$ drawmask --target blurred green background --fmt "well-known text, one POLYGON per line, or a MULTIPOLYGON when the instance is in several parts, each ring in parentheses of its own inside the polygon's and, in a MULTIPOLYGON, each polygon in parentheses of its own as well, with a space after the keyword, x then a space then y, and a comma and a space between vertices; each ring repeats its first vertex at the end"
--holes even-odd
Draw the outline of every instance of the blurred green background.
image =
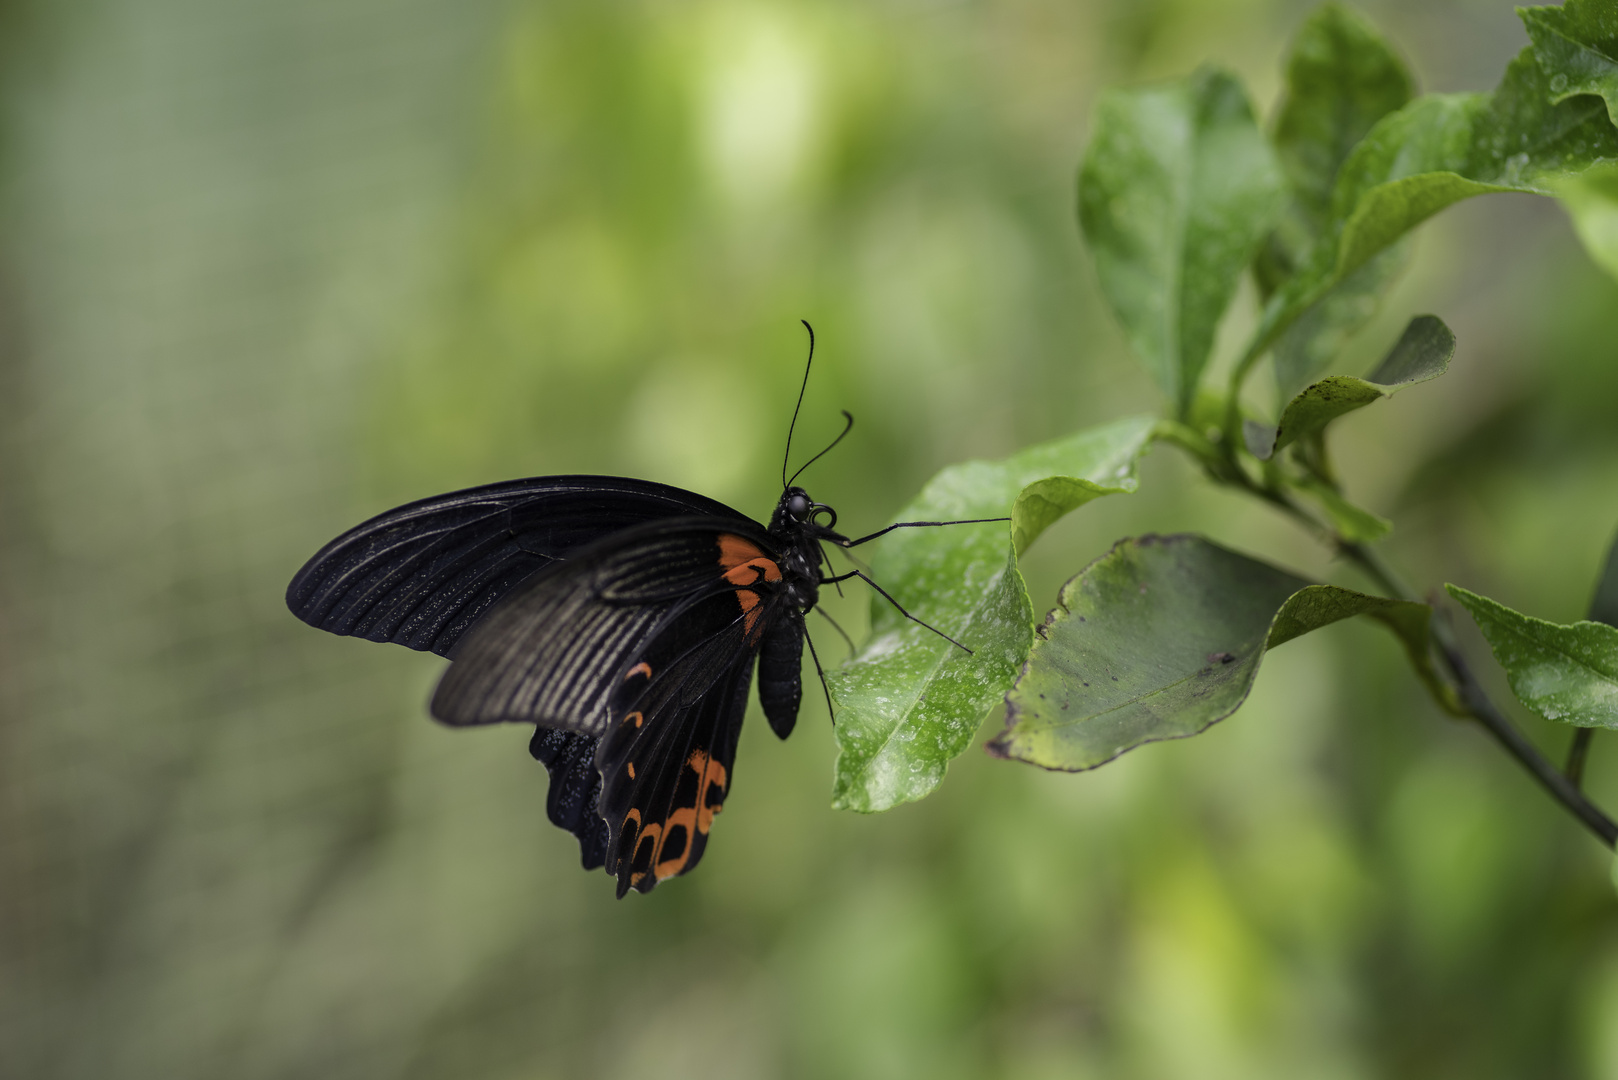
MULTIPOLYGON (((423 704, 442 660, 312 631, 283 608, 287 578, 322 542, 405 499, 513 476, 577 471, 631 474, 694 488, 762 516, 771 505, 809 318, 821 337, 799 445, 822 444, 848 407, 860 424, 805 480, 855 531, 881 526, 935 469, 1157 405, 1099 299, 1073 218, 1073 178, 1097 90, 1219 62, 1236 69, 1268 111, 1286 38, 1308 7, 1288 0, 833 0, 790 2, 547 0, 12 0, 0 16, 0 1075, 21 1078, 1081 1078, 1618 1077, 1618 912, 1605 853, 1475 731, 1438 715, 1378 629, 1344 624, 1278 650, 1239 716, 1194 740, 1147 747, 1093 774, 1058 776, 968 752, 932 799, 872 818, 829 810, 832 732, 814 693, 789 744, 749 722, 727 811, 698 873, 621 903, 544 816, 545 778, 519 729, 451 732, 428 721, 423 704)), ((1453 209, 1424 231, 1416 264, 1359 348, 1369 361, 1417 310, 1441 313, 1461 341, 1450 375, 1346 421, 1338 440, 1351 491, 1399 523, 1387 551, 1424 588, 1449 579, 1551 620, 1578 619, 1618 517, 1618 288, 1590 267, 1554 204, 1494 196, 1453 209)), ((1312 541, 1267 511, 1210 489, 1169 449, 1145 462, 1142 493, 1089 505, 1042 539, 1026 563, 1036 605, 1119 536, 1185 529, 1353 585, 1312 541)), ((1487 89, 1526 38, 1503 0, 1380 0, 1365 7, 1401 43, 1428 90, 1487 89)), ((1618 745, 1596 739, 1589 785, 1618 806, 1618 745)), ((1570 732, 1532 723, 1532 735, 1559 757, 1570 732)), ((857 631, 864 598, 831 605, 857 631)))

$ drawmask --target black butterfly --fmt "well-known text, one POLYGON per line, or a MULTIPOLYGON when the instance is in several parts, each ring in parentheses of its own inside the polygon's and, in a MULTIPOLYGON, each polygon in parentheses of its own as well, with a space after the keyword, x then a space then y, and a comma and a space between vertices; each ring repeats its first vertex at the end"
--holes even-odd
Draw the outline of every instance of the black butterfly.
POLYGON ((453 660, 431 698, 431 715, 454 727, 516 720, 538 725, 529 750, 550 772, 548 817, 579 839, 585 869, 605 866, 621 897, 631 888, 642 892, 697 865, 728 790, 755 660, 761 704, 772 730, 784 740, 794 727, 800 703, 802 648, 809 639, 804 616, 817 605, 819 586, 859 577, 899 606, 860 570, 831 576, 822 542, 850 548, 897 528, 954 523, 906 521, 853 541, 835 531, 836 513, 793 482, 850 431, 847 423, 835 441, 788 479, 767 527, 703 495, 647 481, 602 476, 551 476, 488 485, 414 502, 367 521, 324 546, 293 578, 286 596, 291 612, 319 629, 436 652, 453 660))

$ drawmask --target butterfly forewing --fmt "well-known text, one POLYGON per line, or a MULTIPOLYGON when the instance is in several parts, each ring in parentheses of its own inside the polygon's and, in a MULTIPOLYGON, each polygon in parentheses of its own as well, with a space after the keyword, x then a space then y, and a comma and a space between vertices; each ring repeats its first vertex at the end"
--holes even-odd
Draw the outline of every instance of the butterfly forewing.
POLYGON ((726 563, 749 553, 761 568, 743 567, 747 581, 780 573, 762 545, 768 542, 751 523, 748 538, 734 528, 702 518, 683 518, 651 523, 617 532, 537 574, 488 614, 451 654, 454 661, 435 693, 431 706, 434 716, 455 726, 521 720, 599 736, 607 724, 609 703, 623 675, 654 641, 704 598, 722 596, 732 619, 757 596, 737 589, 739 572, 726 563))
POLYGON ((324 546, 295 576, 287 592, 288 607, 305 622, 330 632, 398 643, 446 655, 461 635, 496 603, 533 574, 575 550, 618 531, 650 521, 699 514, 743 528, 758 527, 729 507, 691 492, 635 479, 591 476, 557 476, 514 481, 466 490, 408 504, 365 522, 324 546))

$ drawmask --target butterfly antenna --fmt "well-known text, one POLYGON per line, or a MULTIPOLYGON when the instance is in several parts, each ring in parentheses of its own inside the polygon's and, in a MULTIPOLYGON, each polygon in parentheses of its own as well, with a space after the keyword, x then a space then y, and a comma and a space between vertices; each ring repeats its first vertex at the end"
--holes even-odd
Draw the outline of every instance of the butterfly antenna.
POLYGON ((828 713, 832 723, 835 727, 835 714, 822 667, 818 659, 818 654, 814 646, 806 625, 804 629, 805 640, 808 644, 818 677, 822 686, 828 708, 828 713))
POLYGON ((854 418, 847 410, 841 410, 846 422, 843 431, 824 449, 800 467, 784 485, 784 487, 789 487, 801 473, 831 450, 846 436, 853 426, 854 418))
POLYGON ((783 490, 791 484, 787 479, 787 473, 792 437, 796 422, 806 390, 814 351, 814 335, 812 327, 806 320, 800 320, 807 330, 809 338, 809 353, 800 392, 789 427, 789 431, 782 468, 783 490))

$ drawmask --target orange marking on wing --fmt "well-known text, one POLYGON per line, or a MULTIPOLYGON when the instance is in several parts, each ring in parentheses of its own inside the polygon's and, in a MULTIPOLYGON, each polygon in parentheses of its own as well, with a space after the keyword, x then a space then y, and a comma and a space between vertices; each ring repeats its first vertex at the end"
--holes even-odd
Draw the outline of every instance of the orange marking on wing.
POLYGON ((625 682, 639 674, 644 674, 649 680, 653 675, 653 671, 649 664, 645 662, 641 662, 636 665, 627 672, 625 676, 625 682))
POLYGON ((722 807, 708 807, 706 798, 709 787, 716 784, 722 791, 727 785, 727 770, 722 763, 712 760, 706 752, 699 750, 694 750, 687 764, 699 775, 699 787, 696 801, 697 827, 704 835, 709 831, 714 814, 722 807))
POLYGON ((632 779, 636 777, 634 763, 630 761, 627 765, 628 776, 632 779))
POLYGON ((675 876, 686 868, 693 850, 697 832, 705 835, 709 832, 714 815, 722 809, 722 805, 711 807, 707 805, 708 788, 716 785, 723 790, 727 782, 727 771, 723 764, 713 760, 705 751, 695 749, 686 764, 699 776, 695 805, 675 809, 661 825, 647 827, 647 835, 654 828, 658 829, 656 845, 652 856, 654 870, 659 881, 675 876), (687 844, 681 854, 665 860, 660 858, 664 842, 675 827, 684 827, 687 844))
POLYGON ((636 711, 626 715, 624 721, 633 721, 636 728, 640 728, 643 723, 643 713, 636 711))
MULTIPOLYGON (((720 564, 725 570, 723 576, 732 585, 745 587, 762 581, 778 582, 783 578, 778 565, 764 555, 763 551, 750 541, 731 534, 721 534, 719 538, 720 548, 720 564)), ((756 610, 760 597, 756 591, 740 587, 736 593, 745 619, 745 633, 752 635, 758 615, 756 610)))
POLYGON ((695 836, 692 830, 695 822, 695 811, 691 808, 680 808, 672 813, 665 823, 666 832, 659 842, 657 855, 661 855, 662 841, 676 827, 683 827, 686 840, 685 846, 680 855, 655 863, 655 871, 659 881, 675 876, 686 868, 693 847, 695 836))
MULTIPOLYGON (((638 854, 644 844, 652 844, 652 850, 648 865, 655 867, 658 853, 661 851, 664 825, 653 823, 645 826, 639 834, 631 860, 631 867, 638 859, 638 854)), ((632 884, 639 884, 651 870, 631 873, 632 884)), ((630 811, 638 818, 638 811, 630 811)))

